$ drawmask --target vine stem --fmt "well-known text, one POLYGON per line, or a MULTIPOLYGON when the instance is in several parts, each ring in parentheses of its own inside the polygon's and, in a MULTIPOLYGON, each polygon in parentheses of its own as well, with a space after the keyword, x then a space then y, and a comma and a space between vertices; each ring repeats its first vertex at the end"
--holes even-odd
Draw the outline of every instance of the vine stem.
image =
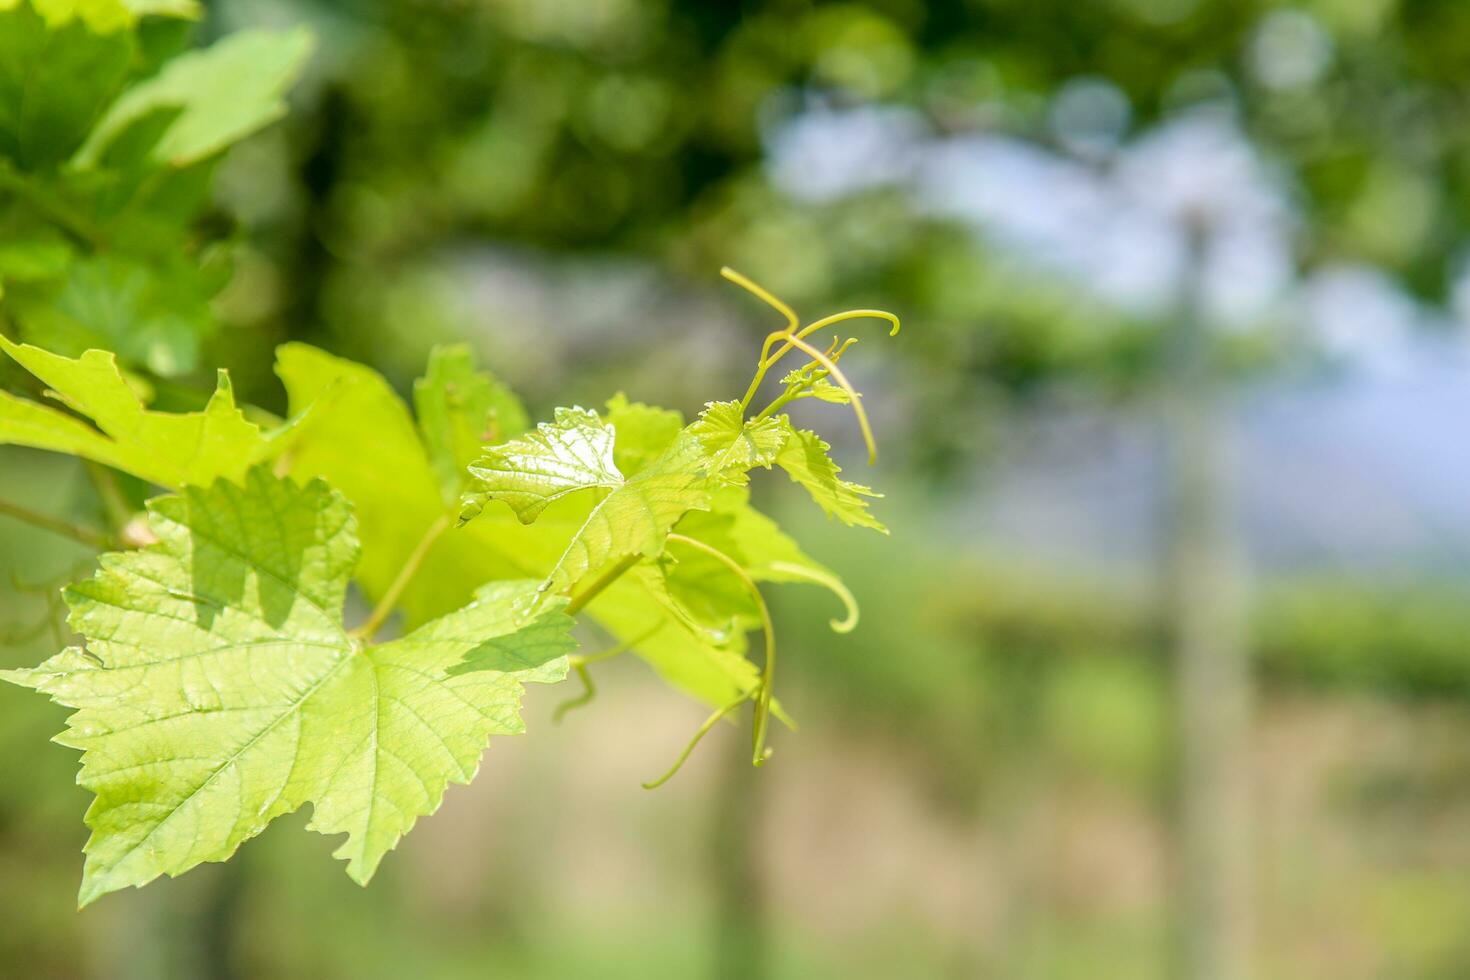
POLYGON ((111 538, 104 533, 89 527, 46 515, 10 501, 0 500, 0 513, 72 540, 89 547, 99 550, 107 550, 111 545, 111 538))
POLYGON ((753 735, 753 765, 762 766, 770 754, 764 745, 769 722, 776 655, 774 628, 768 607, 757 585, 746 570, 727 554, 697 539, 676 533, 670 533, 667 540, 704 552, 727 566, 741 581, 755 601, 761 618, 765 649, 765 658, 758 692, 755 698, 756 704, 753 735))
POLYGON ((611 567, 579 594, 572 598, 564 611, 568 615, 575 615, 603 591, 638 562, 643 557, 637 553, 625 557, 611 567))
POLYGON ((758 422, 774 414, 796 399, 803 397, 801 389, 791 388, 775 399, 764 409, 752 417, 752 422, 758 422))
POLYGON ((367 621, 352 631, 349 635, 360 638, 371 638, 391 614, 414 575, 418 570, 431 547, 449 527, 448 515, 441 515, 427 530, 371 613, 367 621))

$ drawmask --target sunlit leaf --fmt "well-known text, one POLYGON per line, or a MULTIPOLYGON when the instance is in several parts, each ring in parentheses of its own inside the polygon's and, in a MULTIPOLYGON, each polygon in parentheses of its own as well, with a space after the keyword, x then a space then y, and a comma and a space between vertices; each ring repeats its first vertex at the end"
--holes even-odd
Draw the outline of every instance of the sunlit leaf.
POLYGON ((125 471, 147 481, 169 488, 206 484, 222 476, 235 481, 271 448, 256 424, 248 421, 236 406, 228 375, 220 371, 216 390, 203 411, 179 414, 148 410, 118 368, 115 355, 94 349, 76 359, 68 358, 0 337, 0 349, 45 383, 64 405, 91 421, 91 425, 64 411, 0 391, 0 442, 73 454, 125 471))
POLYGON ((277 817, 312 803, 311 830, 348 836, 335 855, 348 861, 348 874, 363 884, 418 817, 436 810, 448 784, 472 779, 489 735, 520 732, 519 703, 524 682, 553 682, 565 675, 570 621, 552 605, 527 613, 535 583, 495 583, 464 608, 385 645, 368 646, 345 631, 342 615, 347 583, 359 556, 355 524, 347 501, 319 481, 302 486, 256 469, 242 487, 223 482, 151 502, 152 524, 158 543, 140 551, 107 555, 97 576, 68 590, 72 627, 86 638, 86 649, 70 648, 35 669, 0 674, 76 710, 58 741, 84 751, 80 783, 95 794, 80 902, 228 856, 277 817))

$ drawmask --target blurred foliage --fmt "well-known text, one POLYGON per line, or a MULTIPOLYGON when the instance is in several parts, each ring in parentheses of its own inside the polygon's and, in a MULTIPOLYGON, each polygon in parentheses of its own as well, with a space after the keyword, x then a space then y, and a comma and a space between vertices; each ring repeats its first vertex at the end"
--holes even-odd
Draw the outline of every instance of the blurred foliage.
MULTIPOLYGON (((204 51, 183 52, 188 36, 179 18, 138 17, 123 0, 71 5, 20 0, 0 10, 0 275, 4 314, 23 339, 72 356, 94 347, 116 351, 125 363, 164 376, 184 375, 198 367, 200 347, 215 327, 209 301, 230 275, 222 246, 229 232, 208 221, 210 176, 223 150, 284 112, 281 97, 312 47, 305 33, 245 32, 204 51)), ((193 12, 187 3, 162 7, 171 14, 193 12)))
MULTIPOLYGON (((219 357, 233 365, 259 361, 259 349, 291 336, 320 341, 404 379, 432 341, 461 335, 474 315, 432 287, 452 251, 481 241, 514 246, 540 257, 635 255, 673 278, 707 282, 722 263, 737 266, 801 307, 834 298, 898 309, 919 325, 900 346, 926 380, 912 387, 916 415, 961 411, 969 424, 915 436, 911 461, 939 475, 990 443, 987 427, 1013 401, 1065 381, 1121 395, 1153 376, 1158 326, 1101 305, 1084 290, 998 262, 995 251, 899 190, 880 186, 821 201, 793 200, 772 182, 766 155, 769 134, 813 107, 897 106, 912 114, 913 140, 1003 133, 1107 171, 1110 150, 1190 105, 1229 105, 1302 212, 1294 238, 1301 265, 1361 258, 1394 270, 1422 294, 1444 300, 1453 288, 1470 202, 1462 188, 1470 163, 1458 67, 1470 20, 1461 4, 1423 0, 1319 0, 1293 8, 1271 0, 1122 0, 1093 4, 999 0, 700 3, 636 0, 591 4, 438 0, 356 0, 346 3, 216 0, 211 29, 300 17, 318 24, 325 46, 286 135, 257 143, 225 177, 220 200, 247 223, 254 244, 223 307, 232 322, 261 328, 257 340, 234 334, 219 357)), ((1231 356, 1256 365, 1270 352, 1250 349, 1231 356)))

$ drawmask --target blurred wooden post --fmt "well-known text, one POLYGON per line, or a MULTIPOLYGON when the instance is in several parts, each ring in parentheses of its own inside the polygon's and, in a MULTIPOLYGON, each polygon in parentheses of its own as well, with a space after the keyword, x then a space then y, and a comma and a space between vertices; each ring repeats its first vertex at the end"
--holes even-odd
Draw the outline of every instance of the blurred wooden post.
POLYGON ((1178 976, 1191 980, 1246 980, 1250 974, 1252 938, 1250 680, 1237 529, 1233 514, 1232 454, 1224 398, 1202 294, 1208 220, 1199 217, 1190 225, 1190 248, 1177 323, 1168 344, 1163 399, 1168 483, 1165 614, 1176 670, 1178 833, 1178 976))

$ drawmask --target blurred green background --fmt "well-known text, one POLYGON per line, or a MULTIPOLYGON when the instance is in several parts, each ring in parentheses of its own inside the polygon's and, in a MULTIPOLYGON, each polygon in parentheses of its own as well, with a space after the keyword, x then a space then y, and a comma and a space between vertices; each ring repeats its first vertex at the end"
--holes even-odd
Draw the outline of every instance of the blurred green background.
MULTIPOLYGON (((644 793, 703 713, 629 660, 606 665, 595 704, 551 725, 559 689, 528 694, 528 737, 495 741, 472 788, 455 788, 364 891, 349 882, 301 815, 279 822, 235 859, 73 912, 84 827, 73 752, 46 744, 64 713, 24 690, 0 688, 0 974, 25 977, 1028 978, 1462 978, 1470 972, 1470 460, 1460 444, 1470 401, 1470 7, 1459 0, 990 0, 712 3, 665 0, 218 0, 195 31, 202 42, 246 26, 310 24, 319 44, 286 118, 221 161, 206 222, 235 244, 196 381, 229 366, 242 399, 282 411, 269 351, 297 338, 373 364, 405 391, 434 343, 463 339, 544 418, 556 404, 598 404, 615 392, 686 411, 742 390, 772 315, 716 276, 731 264, 813 317, 855 305, 896 310, 906 329, 891 341, 872 330, 844 361, 875 417, 881 462, 867 473, 852 419, 831 405, 799 413, 833 439, 850 476, 880 488, 891 539, 829 525, 772 479, 758 492, 813 554, 841 572, 863 605, 863 625, 848 637, 827 632, 828 597, 796 588, 776 595, 786 702, 803 724, 761 772, 750 770, 742 732, 718 731, 667 788, 644 793)), ((0 522, 0 648, 5 666, 34 663, 55 649, 51 595, 87 556, 21 524, 0 522)), ((0 449, 5 497, 50 511, 93 507, 80 468, 54 456, 0 449)))

